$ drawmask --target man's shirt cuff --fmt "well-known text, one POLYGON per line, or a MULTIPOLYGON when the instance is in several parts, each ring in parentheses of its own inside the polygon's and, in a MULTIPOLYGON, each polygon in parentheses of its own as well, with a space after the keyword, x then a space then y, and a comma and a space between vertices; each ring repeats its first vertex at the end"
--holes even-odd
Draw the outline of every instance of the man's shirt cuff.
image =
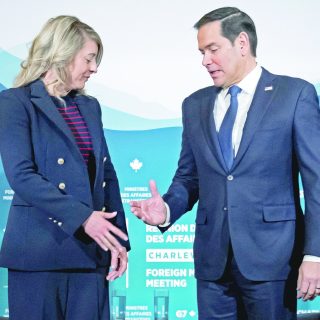
POLYGON ((320 262, 320 257, 311 255, 306 255, 303 257, 303 261, 318 262, 320 262))
POLYGON ((167 203, 164 203, 167 211, 166 214, 166 219, 164 223, 158 226, 161 227, 166 227, 170 225, 170 209, 167 203))

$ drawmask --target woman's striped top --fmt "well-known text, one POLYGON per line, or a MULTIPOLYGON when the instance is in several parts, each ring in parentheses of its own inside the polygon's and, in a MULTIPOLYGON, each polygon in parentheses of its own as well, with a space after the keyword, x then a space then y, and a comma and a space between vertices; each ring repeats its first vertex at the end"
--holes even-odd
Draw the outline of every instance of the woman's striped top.
POLYGON ((76 103, 72 97, 67 96, 63 98, 67 106, 64 106, 56 97, 54 100, 58 110, 63 118, 66 122, 70 129, 75 139, 77 145, 87 165, 89 161, 93 154, 93 146, 91 136, 86 123, 83 117, 80 112, 78 107, 76 103))

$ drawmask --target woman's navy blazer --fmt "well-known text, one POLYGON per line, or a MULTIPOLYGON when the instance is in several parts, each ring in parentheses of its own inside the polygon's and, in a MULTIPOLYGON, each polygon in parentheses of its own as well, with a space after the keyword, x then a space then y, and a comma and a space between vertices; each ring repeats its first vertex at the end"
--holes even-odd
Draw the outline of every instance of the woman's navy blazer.
MULTIPOLYGON (((88 126, 92 139, 94 151, 96 172, 93 186, 91 190, 87 166, 68 126, 48 94, 41 79, 26 86, 0 92, 0 149, 4 170, 10 185, 15 193, 13 197, 0 255, 0 266, 20 270, 52 270, 74 268, 93 268, 109 265, 110 253, 102 250, 83 230, 82 224, 94 210, 111 212, 118 211, 117 216, 111 221, 126 233, 125 218, 116 174, 110 158, 102 126, 100 105, 95 98, 81 95, 75 97, 75 101, 88 126)), ((122 243, 129 251, 129 242, 122 243)))

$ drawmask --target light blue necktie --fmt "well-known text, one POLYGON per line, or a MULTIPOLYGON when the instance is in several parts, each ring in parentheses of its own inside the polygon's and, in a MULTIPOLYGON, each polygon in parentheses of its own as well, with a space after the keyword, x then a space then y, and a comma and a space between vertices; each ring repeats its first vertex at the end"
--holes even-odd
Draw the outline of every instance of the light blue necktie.
POLYGON ((220 128, 218 135, 220 147, 227 167, 230 170, 232 166, 234 158, 234 155, 232 143, 232 132, 237 112, 238 106, 237 94, 241 92, 241 88, 235 85, 229 88, 228 93, 231 97, 230 105, 226 113, 220 128))

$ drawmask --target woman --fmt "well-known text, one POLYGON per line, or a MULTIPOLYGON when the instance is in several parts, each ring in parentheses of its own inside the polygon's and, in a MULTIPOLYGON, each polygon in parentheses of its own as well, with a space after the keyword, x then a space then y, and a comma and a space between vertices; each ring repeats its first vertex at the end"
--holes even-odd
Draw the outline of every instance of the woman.
POLYGON ((9 300, 10 320, 55 320, 59 319, 84 320, 109 319, 108 282, 122 275, 127 268, 127 252, 130 248, 127 236, 124 213, 121 201, 117 177, 111 162, 102 127, 100 106, 97 100, 84 94, 85 83, 97 69, 102 57, 103 49, 100 37, 92 28, 72 16, 59 16, 48 21, 33 42, 28 55, 16 80, 14 88, 0 92, 0 137, 0 148, 4 169, 10 185, 15 192, 11 206, 0 255, 0 265, 8 268, 9 300))

